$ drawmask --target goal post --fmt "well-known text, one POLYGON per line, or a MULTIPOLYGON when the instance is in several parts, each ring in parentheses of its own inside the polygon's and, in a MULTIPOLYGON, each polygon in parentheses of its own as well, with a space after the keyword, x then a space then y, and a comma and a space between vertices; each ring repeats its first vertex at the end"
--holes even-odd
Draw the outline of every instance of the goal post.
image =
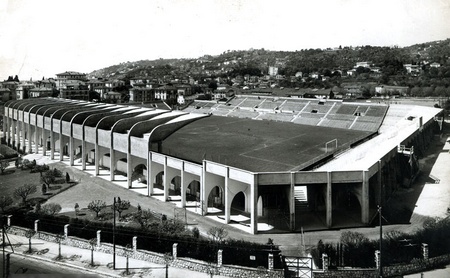
POLYGON ((331 140, 325 143, 325 153, 326 153, 336 150, 338 146, 338 143, 337 138, 332 140, 331 140))

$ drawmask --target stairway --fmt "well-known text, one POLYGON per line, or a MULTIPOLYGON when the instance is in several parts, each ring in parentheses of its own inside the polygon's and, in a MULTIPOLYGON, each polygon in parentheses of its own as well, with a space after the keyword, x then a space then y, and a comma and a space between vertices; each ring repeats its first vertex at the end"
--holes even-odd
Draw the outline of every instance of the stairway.
POLYGON ((307 191, 307 186, 294 186, 294 192, 295 206, 295 210, 298 211, 304 211, 308 210, 309 204, 308 206, 307 191))

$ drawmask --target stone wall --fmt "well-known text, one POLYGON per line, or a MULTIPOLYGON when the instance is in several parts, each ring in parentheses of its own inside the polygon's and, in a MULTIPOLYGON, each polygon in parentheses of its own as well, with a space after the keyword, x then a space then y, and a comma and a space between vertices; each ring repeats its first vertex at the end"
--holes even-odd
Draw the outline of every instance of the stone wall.
MULTIPOLYGON (((217 264, 213 264, 189 258, 179 258, 173 259, 170 256, 169 265, 178 268, 188 269, 193 271, 225 276, 230 277, 259 277, 261 276, 273 278, 280 278, 284 277, 284 270, 274 270, 258 269, 240 266, 224 265, 218 266, 217 264)), ((128 249, 122 246, 116 245, 116 255, 121 256, 125 256, 126 252, 133 259, 151 262, 165 265, 165 258, 163 254, 161 254, 145 250, 139 250, 133 251, 133 248, 128 249)), ((68 236, 62 240, 62 244, 64 245, 91 250, 91 245, 89 240, 68 236)), ((58 236, 56 235, 45 232, 38 232, 34 237, 50 242, 58 242, 58 236)), ((113 245, 108 243, 102 243, 94 248, 97 251, 113 255, 113 245)), ((11 226, 9 229, 9 233, 21 236, 25 236, 26 228, 11 226)))
POLYGON ((340 269, 338 270, 330 270, 326 271, 314 272, 314 278, 374 278, 378 277, 378 271, 375 269, 340 269))
MULTIPOLYGON (((424 271, 434 269, 446 265, 450 263, 450 254, 435 257, 425 260, 424 259, 416 260, 412 263, 408 264, 395 265, 391 266, 383 267, 383 277, 401 277, 405 275, 423 272, 424 271)), ((338 269, 340 270, 316 271, 314 273, 314 277, 317 278, 364 278, 374 278, 378 277, 378 269, 338 269)))

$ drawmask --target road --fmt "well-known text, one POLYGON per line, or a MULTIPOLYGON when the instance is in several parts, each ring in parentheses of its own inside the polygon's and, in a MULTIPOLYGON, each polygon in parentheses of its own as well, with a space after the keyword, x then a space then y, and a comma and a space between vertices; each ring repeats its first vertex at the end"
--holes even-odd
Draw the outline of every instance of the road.
MULTIPOLYGON (((73 277, 100 277, 100 276, 84 271, 75 268, 71 268, 61 265, 31 258, 22 256, 18 254, 12 253, 10 259, 10 275, 17 274, 45 274, 45 277, 66 277, 69 275, 73 277)), ((3 259, 1 255, 0 258, 1 265, 3 265, 3 259)), ((2 278, 3 276, 3 271, 0 271, 2 278)))

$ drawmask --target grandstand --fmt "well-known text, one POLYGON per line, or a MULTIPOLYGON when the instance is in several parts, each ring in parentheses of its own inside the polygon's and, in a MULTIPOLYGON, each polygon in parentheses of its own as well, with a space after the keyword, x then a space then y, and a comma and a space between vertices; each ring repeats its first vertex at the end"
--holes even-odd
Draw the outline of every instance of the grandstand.
POLYGON ((398 152, 398 145, 419 151, 427 145, 439 127, 436 116, 442 111, 436 108, 368 103, 348 103, 337 100, 328 100, 239 95, 226 102, 195 101, 182 111, 170 111, 154 108, 94 103, 53 98, 13 101, 5 104, 3 127, 7 144, 22 151, 40 153, 92 172, 97 176, 102 171, 109 171, 109 180, 115 180, 118 172, 124 173, 127 188, 206 216, 249 233, 331 229, 343 227, 368 226, 376 213, 377 205, 387 201, 400 185, 413 178, 415 161, 413 152, 398 152), (132 179, 137 176, 146 177, 140 181, 132 179))
POLYGON ((224 104, 219 104, 215 102, 196 101, 188 107, 185 111, 195 113, 212 114, 212 115, 263 120, 284 121, 298 124, 336 128, 376 132, 381 124, 389 106, 369 103, 347 103, 337 100, 309 99, 258 96, 250 95, 238 95, 224 104))

